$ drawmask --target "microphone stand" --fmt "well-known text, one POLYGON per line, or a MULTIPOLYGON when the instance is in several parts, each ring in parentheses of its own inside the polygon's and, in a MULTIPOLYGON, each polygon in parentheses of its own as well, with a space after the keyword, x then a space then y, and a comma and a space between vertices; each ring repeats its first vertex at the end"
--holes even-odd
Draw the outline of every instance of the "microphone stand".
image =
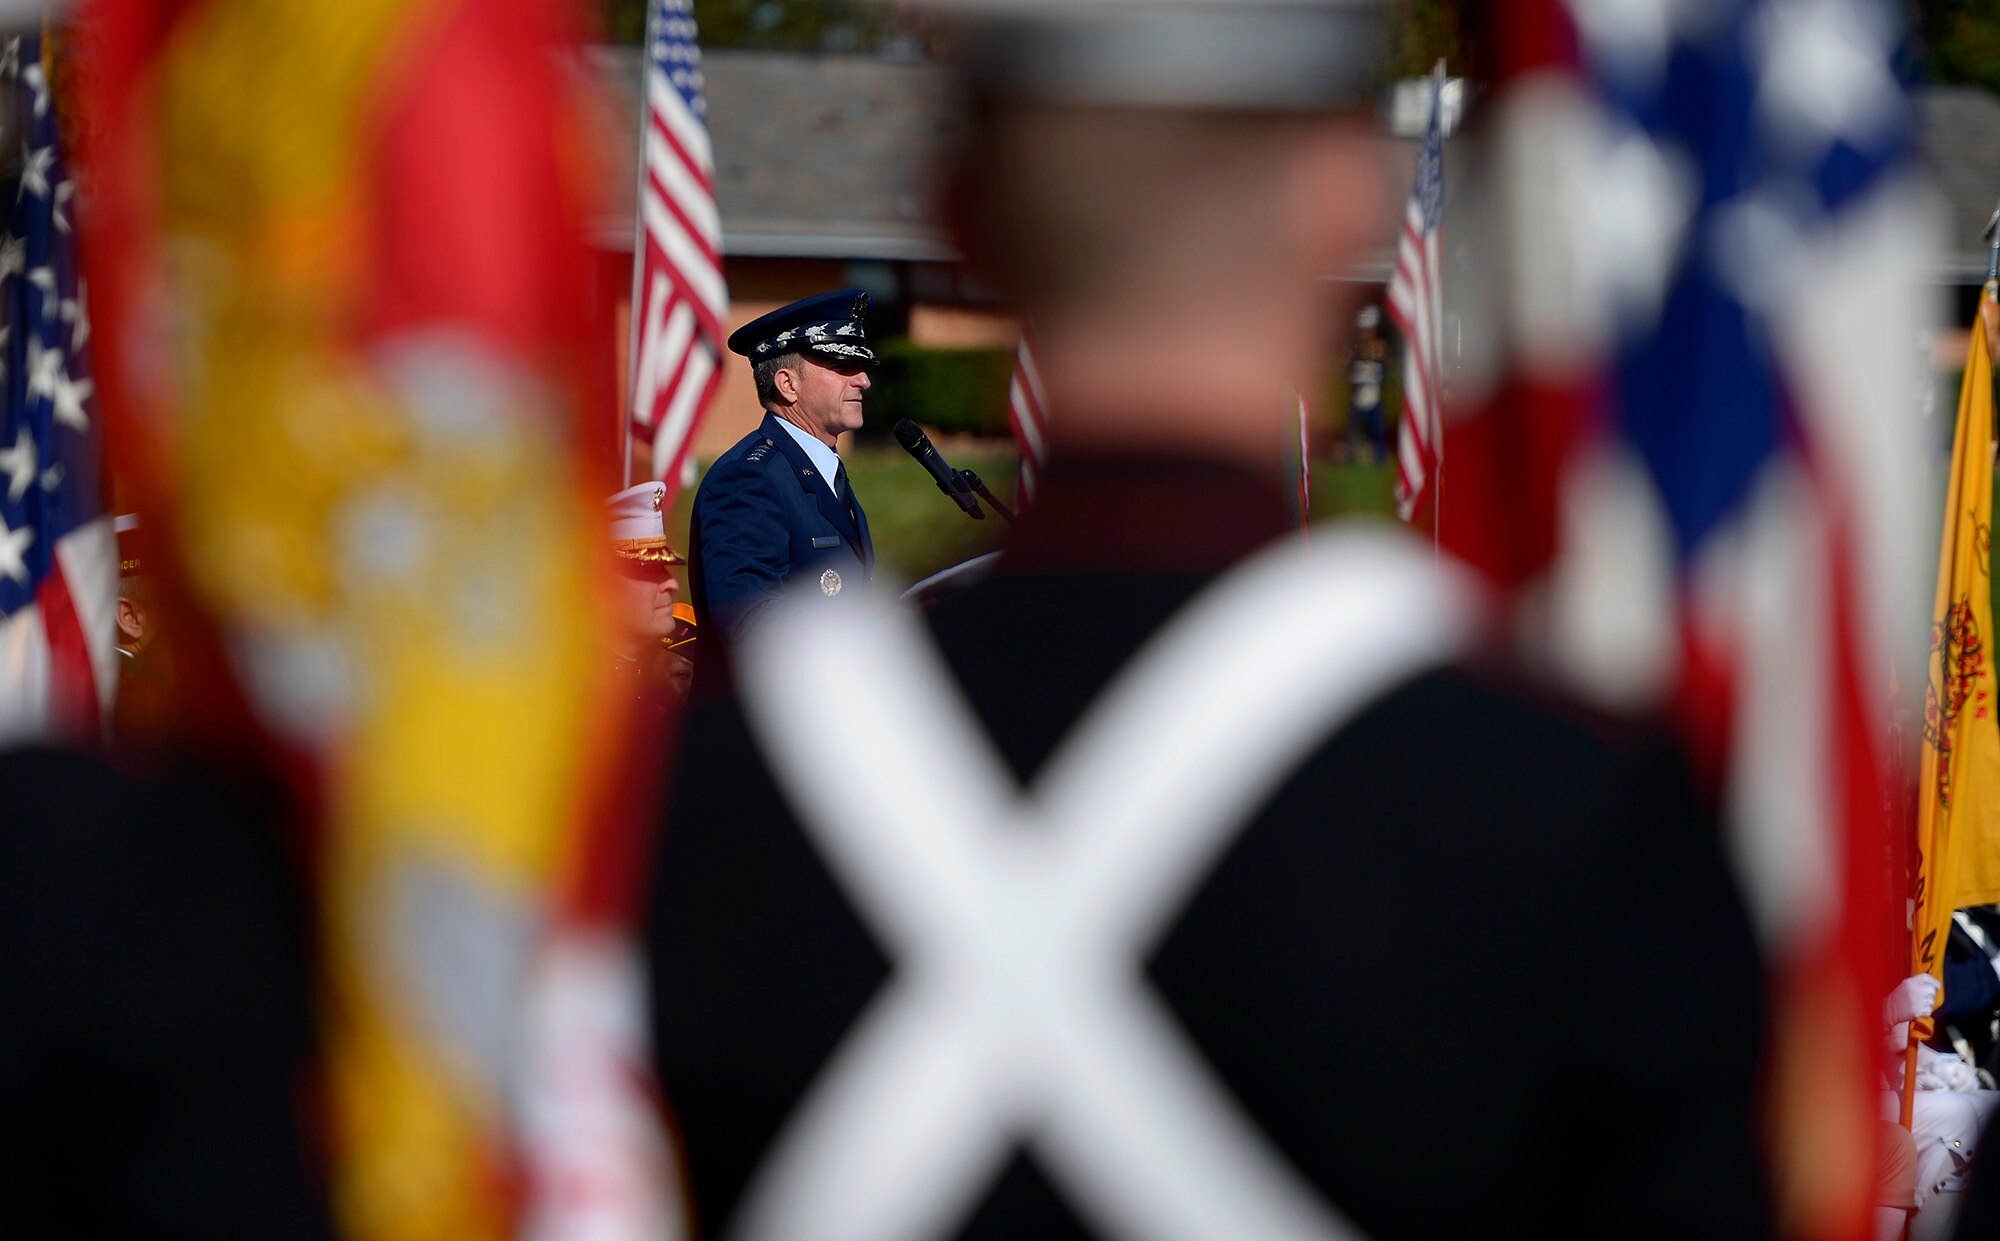
POLYGON ((976 473, 968 469, 957 469, 954 473, 961 486, 970 488, 1010 524, 1015 522, 1015 513, 991 492, 976 473))

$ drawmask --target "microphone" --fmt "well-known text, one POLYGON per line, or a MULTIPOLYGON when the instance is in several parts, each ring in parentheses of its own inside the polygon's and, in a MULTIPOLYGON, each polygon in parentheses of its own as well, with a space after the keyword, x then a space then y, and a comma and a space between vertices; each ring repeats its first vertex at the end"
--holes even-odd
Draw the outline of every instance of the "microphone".
POLYGON ((896 440, 933 478, 941 491, 956 502, 970 517, 983 520, 985 515, 970 490, 938 453, 923 430, 909 419, 901 419, 891 429, 896 440))

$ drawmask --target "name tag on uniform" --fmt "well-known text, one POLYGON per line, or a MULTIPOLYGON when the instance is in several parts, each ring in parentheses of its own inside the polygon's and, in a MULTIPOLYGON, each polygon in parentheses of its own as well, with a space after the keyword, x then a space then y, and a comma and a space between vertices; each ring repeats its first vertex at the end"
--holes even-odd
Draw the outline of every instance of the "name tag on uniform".
POLYGON ((841 546, 843 540, 838 536, 816 536, 811 538, 811 546, 814 550, 833 548, 841 546))

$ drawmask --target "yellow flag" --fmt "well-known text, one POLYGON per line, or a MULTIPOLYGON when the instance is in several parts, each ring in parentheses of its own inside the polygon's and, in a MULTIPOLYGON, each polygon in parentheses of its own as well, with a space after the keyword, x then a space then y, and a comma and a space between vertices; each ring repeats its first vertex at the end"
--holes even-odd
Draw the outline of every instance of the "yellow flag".
MULTIPOLYGON (((1954 908, 2000 901, 2000 730, 1991 644, 1990 522, 1992 513, 1994 413, 1992 364, 1980 326, 1975 322, 1963 380, 1947 496, 1929 656, 1917 843, 1920 853, 1912 934, 1912 973, 1927 972, 1942 979, 1944 948, 1954 908)), ((1927 1034, 1929 1021, 1918 1023, 1920 1034, 1927 1034)))

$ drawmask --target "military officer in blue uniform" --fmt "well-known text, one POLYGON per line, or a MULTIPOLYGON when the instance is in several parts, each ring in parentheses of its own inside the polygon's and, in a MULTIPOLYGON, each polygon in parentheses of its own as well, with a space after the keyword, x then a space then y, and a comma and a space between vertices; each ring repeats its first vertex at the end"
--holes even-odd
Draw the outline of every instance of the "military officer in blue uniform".
POLYGON ((766 414, 760 426, 714 461, 697 490, 690 530, 691 596, 702 631, 730 645, 781 592, 791 587, 832 596, 868 583, 874 559, 866 518, 836 451, 837 435, 858 428, 875 358, 863 330, 871 299, 864 291, 849 289, 808 298, 762 316, 730 335, 728 348, 751 360, 757 393, 766 414))

